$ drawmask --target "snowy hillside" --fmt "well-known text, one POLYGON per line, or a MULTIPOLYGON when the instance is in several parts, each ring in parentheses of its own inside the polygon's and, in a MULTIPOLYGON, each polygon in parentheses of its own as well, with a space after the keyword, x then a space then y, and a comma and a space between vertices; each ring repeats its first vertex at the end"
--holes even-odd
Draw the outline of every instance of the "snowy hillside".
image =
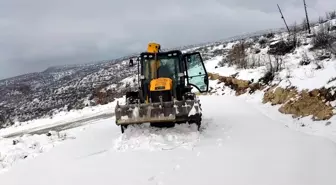
POLYGON ((108 61, 110 62, 97 63, 84 65, 80 65, 50 68, 40 73, 34 73, 0 81, 0 128, 19 122, 26 121, 47 116, 51 116, 60 111, 68 111, 74 109, 81 109, 85 107, 100 104, 104 104, 112 101, 116 98, 121 97, 122 92, 113 88, 106 92, 99 92, 104 88, 113 84, 117 87, 122 86, 121 80, 134 74, 137 68, 136 65, 132 67, 128 67, 128 61, 108 61))
POLYGON ((336 19, 332 19, 316 25, 312 28, 312 34, 307 34, 306 31, 299 27, 294 27, 290 34, 286 32, 279 34, 268 34, 261 36, 233 42, 226 42, 198 49, 204 53, 203 56, 210 56, 210 59, 206 61, 207 69, 209 73, 210 79, 215 80, 216 87, 211 89, 211 93, 224 94, 217 91, 227 88, 234 89, 236 96, 247 93, 252 94, 257 91, 261 91, 264 94, 260 101, 274 105, 281 105, 279 111, 285 114, 289 114, 296 118, 311 116, 315 120, 327 120, 333 117, 335 113, 336 99, 336 19))

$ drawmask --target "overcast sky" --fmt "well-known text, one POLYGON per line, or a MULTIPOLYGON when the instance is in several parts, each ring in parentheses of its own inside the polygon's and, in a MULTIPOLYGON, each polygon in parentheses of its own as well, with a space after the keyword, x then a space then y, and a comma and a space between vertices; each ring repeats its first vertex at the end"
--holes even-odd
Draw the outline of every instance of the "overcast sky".
MULTIPOLYGON (((304 16, 302 0, 174 0, 55 0, 0 0, 0 79, 25 73, 44 70, 48 67, 56 65, 82 63, 116 58, 131 53, 145 50, 148 42, 153 41, 161 43, 162 47, 166 48, 221 39, 243 33, 271 28, 276 28, 284 26, 278 12, 276 4, 279 3, 289 23, 296 21, 301 23, 304 16)), ((336 7, 336 0, 306 0, 310 18, 315 19, 336 7)))

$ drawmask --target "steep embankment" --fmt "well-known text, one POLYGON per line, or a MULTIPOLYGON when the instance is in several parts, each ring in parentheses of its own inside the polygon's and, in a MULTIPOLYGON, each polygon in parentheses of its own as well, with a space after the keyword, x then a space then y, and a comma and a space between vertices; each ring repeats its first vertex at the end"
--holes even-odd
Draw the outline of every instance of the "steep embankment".
MULTIPOLYGON (((209 73, 210 80, 216 80, 218 84, 221 84, 234 90, 237 96, 247 93, 252 94, 256 91, 263 91, 264 95, 262 101, 264 103, 271 103, 271 105, 282 105, 279 109, 280 112, 286 114, 291 114, 295 118, 300 117, 311 116, 315 120, 327 120, 335 115, 335 103, 336 98, 335 87, 327 88, 323 87, 319 89, 307 90, 298 91, 295 87, 292 86, 285 88, 274 85, 270 87, 265 85, 261 83, 254 83, 250 81, 245 80, 237 79, 233 77, 226 77, 215 74, 209 73)), ((217 89, 213 89, 213 86, 211 92, 216 92, 217 89)))

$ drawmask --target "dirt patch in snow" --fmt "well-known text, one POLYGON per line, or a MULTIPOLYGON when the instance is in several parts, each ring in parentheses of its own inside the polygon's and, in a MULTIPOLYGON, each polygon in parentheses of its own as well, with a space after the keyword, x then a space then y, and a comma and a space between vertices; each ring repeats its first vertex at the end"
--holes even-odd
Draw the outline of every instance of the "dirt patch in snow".
POLYGON ((256 91, 257 90, 261 90, 265 88, 265 86, 264 86, 259 83, 254 83, 251 81, 238 79, 233 76, 235 75, 227 77, 218 75, 219 74, 208 73, 209 79, 212 80, 218 80, 218 83, 224 83, 226 87, 227 86, 234 90, 235 90, 237 96, 247 93, 247 92, 252 93, 256 91))
POLYGON ((263 99, 263 103, 267 103, 270 102, 272 106, 273 105, 283 104, 290 100, 290 99, 295 98, 298 94, 297 90, 294 88, 290 88, 286 89, 279 87, 275 87, 277 86, 273 87, 272 87, 266 90, 263 99))
POLYGON ((311 91, 304 90, 299 92, 293 87, 285 89, 280 87, 274 87, 268 89, 265 93, 263 99, 263 103, 271 102, 272 105, 283 105, 279 109, 280 112, 284 114, 292 114, 294 118, 298 117, 313 116, 313 120, 327 120, 331 118, 334 114, 334 109, 330 102, 335 100, 335 94, 332 94, 332 90, 330 87, 329 89, 323 88, 319 89, 315 89, 311 91))

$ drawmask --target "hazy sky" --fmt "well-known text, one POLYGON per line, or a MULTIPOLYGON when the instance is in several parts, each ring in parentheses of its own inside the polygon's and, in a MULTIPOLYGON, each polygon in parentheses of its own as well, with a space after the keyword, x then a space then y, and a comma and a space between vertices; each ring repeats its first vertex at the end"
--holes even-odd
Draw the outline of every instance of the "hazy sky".
MULTIPOLYGON (((303 0, 172 0, 70 0, 0 0, 0 79, 29 72, 40 71, 54 65, 82 63, 116 58, 133 52, 145 50, 148 42, 153 41, 161 43, 163 48, 178 46, 221 39, 243 33, 284 26, 279 14, 276 4, 279 3, 289 23, 296 21, 301 23, 304 17, 303 0)), ((310 17, 315 20, 320 15, 324 16, 325 12, 336 6, 336 0, 306 0, 310 17)))

